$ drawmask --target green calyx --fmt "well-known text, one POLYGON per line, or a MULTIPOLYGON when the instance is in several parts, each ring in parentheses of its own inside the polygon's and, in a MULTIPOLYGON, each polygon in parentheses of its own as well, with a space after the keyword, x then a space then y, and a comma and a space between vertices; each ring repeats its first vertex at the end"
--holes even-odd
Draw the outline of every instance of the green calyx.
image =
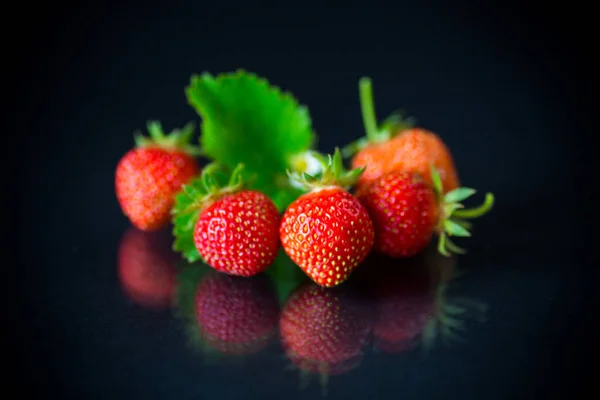
POLYGON ((362 116, 366 136, 359 139, 349 144, 342 149, 342 154, 345 158, 349 158, 357 152, 371 144, 385 142, 392 138, 395 135, 414 126, 416 122, 413 117, 406 117, 404 110, 398 110, 394 112, 378 125, 375 110, 371 79, 367 77, 362 77, 359 81, 359 93, 362 116))
POLYGON ((164 149, 172 151, 182 151, 192 156, 198 156, 203 155, 201 147, 193 145, 191 143, 195 128, 195 124, 191 122, 187 124, 181 129, 174 129, 170 134, 165 134, 161 123, 157 121, 148 121, 147 128, 150 137, 142 135, 139 131, 134 134, 135 143, 138 148, 158 147, 164 149))
POLYGON ((200 259, 200 255, 197 250, 193 238, 193 234, 200 212, 214 202, 226 195, 242 190, 247 184, 242 177, 244 165, 240 163, 232 171, 218 162, 213 162, 205 167, 200 175, 187 184, 182 186, 182 189, 175 198, 175 204, 172 210, 173 232, 175 239, 173 248, 182 254, 190 263, 200 259))
POLYGON ((357 168, 349 171, 344 168, 340 149, 336 147, 333 156, 327 154, 327 159, 323 156, 313 151, 313 156, 317 158, 322 165, 321 171, 312 175, 306 172, 288 171, 288 176, 293 184, 302 188, 310 191, 333 186, 338 186, 347 189, 354 185, 360 176, 365 171, 366 167, 357 168))
POLYGON ((439 235, 438 250, 442 255, 449 256, 453 253, 459 254, 463 254, 467 251, 461 248, 452 242, 450 237, 454 236, 459 237, 471 237, 470 231, 472 224, 467 220, 479 217, 490 211, 494 203, 494 194, 487 192, 484 203, 477 207, 467 210, 461 202, 477 192, 473 188, 461 187, 444 194, 441 179, 437 170, 432 165, 431 172, 434 190, 438 198, 439 208, 439 213, 437 230, 439 235))

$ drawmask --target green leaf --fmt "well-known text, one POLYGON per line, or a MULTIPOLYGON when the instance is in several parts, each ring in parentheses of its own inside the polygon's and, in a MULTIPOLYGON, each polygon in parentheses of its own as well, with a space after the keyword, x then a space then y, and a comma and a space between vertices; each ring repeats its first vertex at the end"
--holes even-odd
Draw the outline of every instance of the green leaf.
POLYGON ((460 187, 447 193, 444 197, 444 201, 448 203, 457 203, 462 201, 473 195, 476 191, 475 189, 464 187, 460 187))
POLYGON ((246 71, 240 70, 233 73, 222 74, 216 77, 207 73, 193 76, 186 92, 188 101, 202 117, 202 135, 201 140, 204 152, 207 156, 232 168, 239 163, 245 164, 244 177, 255 176, 255 180, 249 187, 263 192, 275 200, 280 210, 286 206, 285 202, 300 195, 303 191, 293 188, 290 184, 280 185, 286 175, 286 170, 292 168, 291 161, 294 156, 310 149, 316 139, 311 127, 311 119, 307 108, 299 104, 293 96, 270 84, 266 80, 246 71), (282 196, 280 192, 287 192, 288 196, 282 196))
POLYGON ((467 237, 471 236, 470 232, 464 228, 464 227, 451 220, 447 220, 445 221, 444 222, 444 228, 447 233, 451 236, 467 237))

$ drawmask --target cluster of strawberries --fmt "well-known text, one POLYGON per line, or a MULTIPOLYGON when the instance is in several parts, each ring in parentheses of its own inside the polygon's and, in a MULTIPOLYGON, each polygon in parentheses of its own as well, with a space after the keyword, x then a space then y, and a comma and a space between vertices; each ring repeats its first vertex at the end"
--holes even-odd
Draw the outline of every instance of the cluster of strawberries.
POLYGON ((464 209, 461 202, 475 193, 473 189, 461 188, 451 153, 439 136, 427 130, 413 127, 411 121, 396 114, 378 125, 375 117, 370 80, 365 78, 360 81, 360 97, 367 136, 326 157, 317 152, 309 152, 317 166, 314 171, 290 170, 289 179, 306 191, 293 201, 281 216, 272 199, 260 191, 250 189, 242 177, 243 165, 227 172, 227 181, 220 178, 226 167, 215 162, 201 170, 195 158, 201 150, 189 144, 194 127, 189 126, 165 135, 157 122, 149 124, 150 139, 137 135, 137 147, 126 154, 118 165, 116 173, 116 193, 124 214, 141 230, 155 230, 166 226, 173 219, 193 227, 193 242, 198 253, 207 264, 219 271, 238 276, 252 276, 262 272, 272 265, 281 246, 294 262, 317 284, 324 287, 332 287, 343 283, 372 250, 396 258, 412 257, 429 245, 435 233, 439 238, 438 250, 445 255, 465 252, 450 240, 450 236, 469 236, 470 219, 480 216, 492 208, 493 196, 488 193, 484 204, 474 209, 464 209), (352 170, 343 169, 342 153, 351 160, 352 170), (183 196, 193 200, 176 205, 176 196, 183 196))

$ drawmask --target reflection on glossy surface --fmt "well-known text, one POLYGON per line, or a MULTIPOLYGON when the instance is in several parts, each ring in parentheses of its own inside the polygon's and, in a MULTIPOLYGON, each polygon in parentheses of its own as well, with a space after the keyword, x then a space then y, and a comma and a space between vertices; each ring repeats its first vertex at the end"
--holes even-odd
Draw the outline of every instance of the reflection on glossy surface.
POLYGON ((373 294, 375 298, 375 320, 373 330, 373 336, 374 346, 379 350, 390 353, 400 353, 415 346, 416 340, 433 314, 435 306, 435 285, 431 270, 412 265, 398 265, 398 261, 393 265, 386 265, 388 260, 384 260, 384 264, 377 268, 373 265, 372 269, 381 271, 373 283, 373 294))
POLYGON ((118 275, 124 291, 133 301, 142 306, 155 309, 167 308, 173 303, 176 283, 176 266, 179 256, 171 250, 172 239, 169 231, 149 232, 144 232, 132 227, 127 230, 121 240, 118 255, 118 275))
POLYGON ((274 336, 279 312, 279 307, 276 295, 268 278, 263 275, 250 278, 231 276, 211 270, 203 265, 198 272, 202 275, 194 277, 192 271, 189 279, 198 283, 193 287, 189 287, 187 296, 191 296, 188 300, 188 331, 195 346, 204 352, 214 350, 222 354, 235 355, 246 355, 258 352, 265 347, 274 336))
POLYGON ((367 357, 379 357, 383 353, 402 355, 419 346, 426 350, 465 336, 467 323, 472 317, 481 318, 486 308, 476 301, 459 297, 456 293, 457 273, 456 258, 442 257, 433 248, 409 260, 391 259, 374 253, 356 270, 348 281, 336 288, 324 288, 307 279, 294 264, 281 257, 270 272, 249 278, 231 276, 220 273, 201 263, 186 267, 181 272, 178 282, 178 311, 185 318, 188 334, 194 348, 199 349, 206 355, 212 354, 245 355, 260 353, 278 331, 287 369, 292 369, 300 375, 300 388, 308 385, 314 377, 324 394, 330 391, 330 377, 345 374, 358 369, 367 357))
POLYGON ((292 294, 281 313, 280 322, 280 332, 282 344, 289 359, 302 372, 305 379, 307 373, 320 374, 322 389, 326 390, 327 376, 346 373, 360 364, 371 326, 370 314, 364 309, 364 305, 357 301, 352 292, 353 287, 349 285, 331 289, 320 287, 312 282, 304 285, 292 294))
POLYGON ((466 330, 466 323, 472 320, 483 320, 486 312, 486 306, 478 301, 457 296, 454 292, 457 284, 456 280, 460 275, 456 269, 456 257, 444 257, 431 249, 409 260, 400 261, 374 255, 365 264, 361 274, 374 300, 375 321, 373 325, 373 342, 376 349, 388 353, 401 353, 411 349, 420 344, 429 350, 439 339, 446 346, 456 340, 461 340, 466 330))

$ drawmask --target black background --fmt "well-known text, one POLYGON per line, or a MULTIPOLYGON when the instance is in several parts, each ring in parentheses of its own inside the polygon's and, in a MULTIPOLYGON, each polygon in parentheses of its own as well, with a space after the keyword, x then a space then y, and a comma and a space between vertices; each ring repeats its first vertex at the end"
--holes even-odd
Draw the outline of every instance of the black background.
POLYGON ((277 9, 232 3, 219 6, 202 2, 139 3, 80 3, 68 6, 34 7, 17 15, 18 30, 5 32, 14 70, 6 78, 17 105, 12 133, 26 166, 12 165, 18 176, 18 229, 19 313, 9 326, 17 328, 18 378, 21 390, 36 389, 56 398, 128 398, 137 395, 153 398, 232 398, 244 392, 252 397, 301 396, 278 372, 261 368, 267 361, 259 359, 251 370, 206 369, 185 351, 176 322, 167 315, 150 315, 126 306, 115 279, 115 258, 119 238, 128 226, 114 197, 114 169, 120 157, 132 146, 132 133, 151 119, 159 119, 168 130, 199 118, 186 102, 183 90, 193 73, 217 73, 244 68, 291 92, 310 108, 321 150, 328 152, 363 134, 356 87, 359 76, 371 75, 380 118, 401 106, 417 117, 419 124, 440 134, 452 150, 463 184, 497 194, 497 209, 480 223, 463 262, 475 272, 469 288, 493 306, 492 319, 463 350, 441 354, 435 363, 390 362, 363 366, 342 384, 335 395, 422 398, 452 397, 495 398, 567 395, 587 385, 586 361, 595 355, 590 345, 597 332, 592 323, 597 304, 598 269, 587 268, 598 258, 586 244, 592 228, 590 188, 594 188, 591 110, 587 105, 591 82, 588 78, 587 12, 584 8, 515 3, 399 2, 392 6, 311 7, 292 4, 277 9))

